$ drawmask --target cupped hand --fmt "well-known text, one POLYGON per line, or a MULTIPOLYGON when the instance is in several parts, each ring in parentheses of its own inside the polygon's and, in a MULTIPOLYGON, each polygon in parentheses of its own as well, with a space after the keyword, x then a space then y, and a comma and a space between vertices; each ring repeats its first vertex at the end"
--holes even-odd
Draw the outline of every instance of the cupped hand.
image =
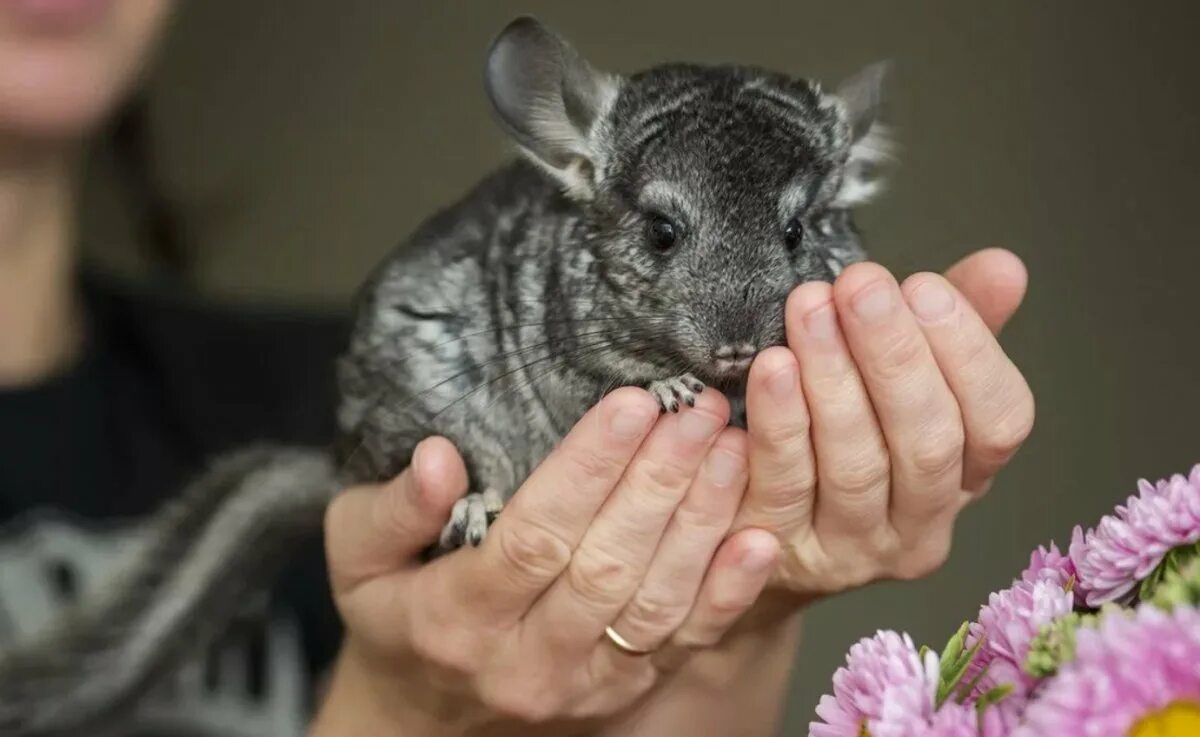
POLYGON ((870 262, 849 267, 833 284, 811 283, 796 288, 786 306, 788 345, 763 352, 752 366, 747 388, 751 482, 735 527, 756 526, 775 531, 785 548, 776 581, 806 601, 882 579, 922 577, 939 567, 948 556, 955 517, 966 504, 980 496, 1030 433, 1034 416, 1034 400, 1024 378, 994 337, 1020 304, 1027 280, 1023 264, 1011 253, 991 248, 967 258, 942 275, 917 273, 900 285, 886 269, 870 262))
POLYGON ((727 535, 747 483, 746 434, 726 426, 729 406, 719 392, 705 392, 693 410, 660 417, 656 402, 642 389, 615 390, 591 410, 525 483, 492 526, 482 545, 420 564, 419 552, 436 539, 452 505, 466 489, 466 472, 456 451, 446 439, 432 438, 419 445, 410 468, 390 484, 347 490, 332 503, 325 523, 333 592, 348 629, 347 643, 318 725, 345 724, 348 712, 381 724, 406 724, 413 734, 458 734, 478 729, 529 734, 528 723, 543 723, 555 734, 624 709, 645 693, 692 648, 713 644, 758 597, 778 559, 778 543, 771 533, 750 529, 727 535), (649 657, 626 653, 605 637, 609 626, 638 650, 659 651, 649 657))

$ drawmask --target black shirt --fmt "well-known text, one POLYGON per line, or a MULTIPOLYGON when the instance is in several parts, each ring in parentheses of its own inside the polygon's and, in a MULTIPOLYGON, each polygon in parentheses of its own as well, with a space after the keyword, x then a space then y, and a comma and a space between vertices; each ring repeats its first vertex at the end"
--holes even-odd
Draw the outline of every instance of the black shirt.
MULTIPOLYGON (((225 309, 159 291, 135 290, 90 274, 81 279, 86 326, 84 351, 74 365, 36 385, 0 391, 0 643, 16 641, 104 575, 141 518, 157 509, 213 456, 253 441, 267 440, 325 446, 332 437, 335 398, 334 359, 345 343, 347 322, 327 315, 225 309)), ((204 677, 164 691, 165 696, 147 708, 156 715, 146 721, 171 734, 282 735, 307 720, 298 710, 296 689, 305 690, 331 661, 341 633, 330 599, 320 541, 315 539, 281 578, 259 631, 241 631, 192 668, 204 677), (243 692, 238 701, 262 700, 260 713, 235 714, 223 709, 231 690, 243 692), (290 687, 279 676, 265 686, 263 673, 298 670, 290 687), (244 665, 246 678, 228 675, 244 665)))

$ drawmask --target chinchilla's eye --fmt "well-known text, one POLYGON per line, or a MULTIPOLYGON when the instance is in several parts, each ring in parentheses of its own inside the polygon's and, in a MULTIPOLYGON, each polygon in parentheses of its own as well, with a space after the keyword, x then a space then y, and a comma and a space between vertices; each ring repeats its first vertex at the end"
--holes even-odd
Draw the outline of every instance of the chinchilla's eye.
POLYGON ((647 234, 651 245, 658 251, 668 251, 676 245, 680 234, 677 226, 665 217, 658 215, 653 215, 649 221, 647 234))
POLYGON ((798 218, 794 218, 786 225, 784 233, 784 241, 786 246, 789 251, 793 251, 802 243, 804 232, 803 226, 798 218))

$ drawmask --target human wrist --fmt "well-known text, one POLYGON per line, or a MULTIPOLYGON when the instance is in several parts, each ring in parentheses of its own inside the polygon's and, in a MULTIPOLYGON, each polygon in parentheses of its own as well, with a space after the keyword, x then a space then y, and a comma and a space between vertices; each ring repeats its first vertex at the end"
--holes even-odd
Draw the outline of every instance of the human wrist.
POLYGON ((772 618, 755 626, 732 631, 715 646, 695 651, 634 708, 592 731, 593 737, 649 737, 664 734, 740 734, 757 737, 774 734, 779 721, 799 635, 801 619, 797 610, 791 616, 772 618))
POLYGON ((794 608, 785 611, 781 608, 773 606, 758 613, 753 609, 746 614, 755 620, 735 626, 716 646, 695 652, 679 672, 678 677, 695 687, 720 693, 759 667, 765 658, 770 658, 786 651, 786 658, 789 662, 798 639, 802 618, 800 611, 794 608))
POLYGON ((390 675, 372 663, 355 642, 349 639, 342 646, 327 691, 310 728, 309 737, 334 737, 385 734, 395 737, 465 737, 468 733, 467 728, 449 713, 453 710, 441 708, 427 688, 417 692, 401 679, 390 675))

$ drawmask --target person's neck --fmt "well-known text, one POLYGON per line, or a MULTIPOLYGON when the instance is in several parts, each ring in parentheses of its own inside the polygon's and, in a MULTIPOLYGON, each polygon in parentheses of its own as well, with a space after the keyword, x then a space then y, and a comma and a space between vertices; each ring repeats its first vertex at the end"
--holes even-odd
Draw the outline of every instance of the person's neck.
POLYGON ((4 145, 0 140, 0 387, 27 385, 43 379, 70 362, 78 348, 81 334, 74 291, 73 198, 71 155, 58 148, 4 145))

